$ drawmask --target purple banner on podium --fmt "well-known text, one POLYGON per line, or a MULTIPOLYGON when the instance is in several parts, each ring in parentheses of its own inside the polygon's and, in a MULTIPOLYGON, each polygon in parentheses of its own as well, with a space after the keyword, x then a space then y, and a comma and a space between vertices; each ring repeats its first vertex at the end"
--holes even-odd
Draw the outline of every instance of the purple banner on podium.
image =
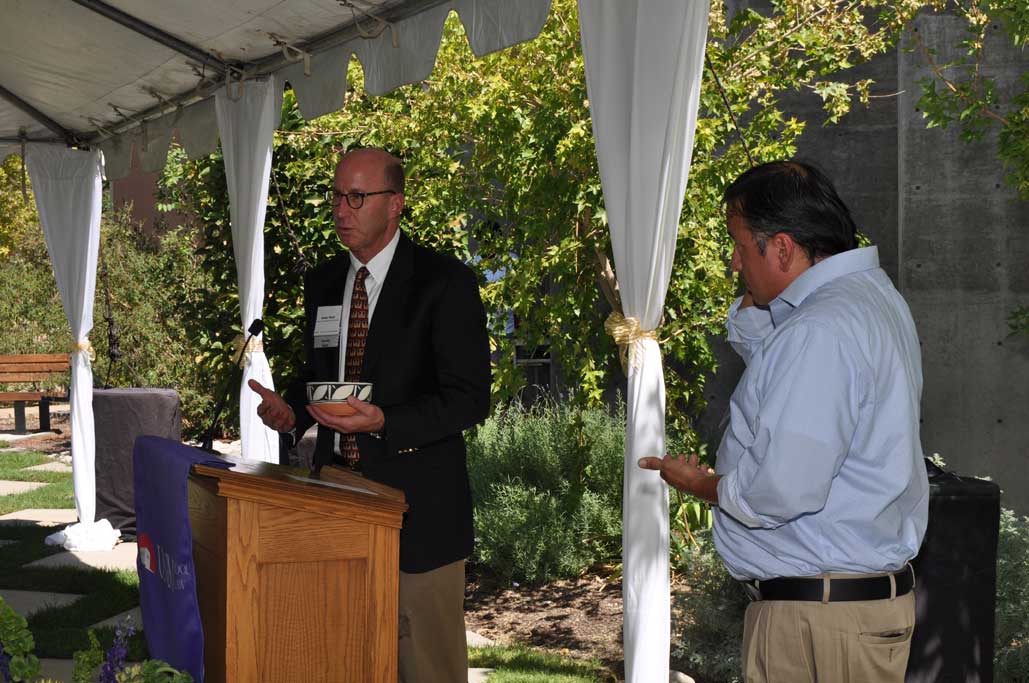
POLYGON ((198 463, 227 468, 232 465, 210 453, 171 440, 149 436, 136 438, 133 451, 134 491, 138 550, 137 565, 143 626, 151 657, 165 661, 177 669, 189 672, 196 683, 204 681, 203 653, 204 643, 196 592, 195 574, 192 555, 192 536, 188 513, 187 480, 191 466, 198 463))

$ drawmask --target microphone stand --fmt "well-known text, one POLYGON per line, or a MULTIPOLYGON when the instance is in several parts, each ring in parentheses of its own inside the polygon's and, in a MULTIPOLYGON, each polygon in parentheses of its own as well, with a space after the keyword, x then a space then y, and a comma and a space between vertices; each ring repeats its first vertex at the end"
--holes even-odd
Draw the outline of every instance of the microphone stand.
MULTIPOLYGON (((221 413, 228 399, 232 386, 232 380, 236 374, 234 370, 230 375, 227 386, 223 389, 212 420, 208 429, 206 430, 205 435, 200 447, 203 450, 212 453, 216 453, 213 449, 213 438, 217 423, 221 413)), ((250 341, 263 331, 263 320, 259 318, 254 320, 248 329, 249 334, 241 348, 239 353, 236 359, 235 366, 240 368, 242 360, 250 341)))

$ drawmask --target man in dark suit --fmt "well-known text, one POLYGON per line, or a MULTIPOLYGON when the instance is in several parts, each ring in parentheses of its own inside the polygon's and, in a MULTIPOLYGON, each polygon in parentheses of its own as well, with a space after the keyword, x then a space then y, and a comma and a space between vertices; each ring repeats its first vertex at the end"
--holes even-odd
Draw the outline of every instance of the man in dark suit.
POLYGON ((250 386, 263 397, 257 411, 267 425, 295 439, 316 421, 319 425, 314 460, 316 470, 333 463, 359 469, 365 477, 403 490, 409 507, 400 536, 400 610, 399 672, 402 683, 466 681, 467 659, 463 613, 464 563, 473 548, 472 509, 462 431, 482 421, 489 411, 490 363, 486 320, 475 274, 459 261, 414 244, 398 227, 404 204, 404 173, 398 159, 379 149, 362 149, 344 155, 336 168, 332 193, 333 215, 337 234, 350 253, 318 266, 305 280, 305 369, 283 398, 253 381, 250 386), (356 414, 340 418, 306 402, 305 382, 343 380, 373 383, 371 402, 348 398, 356 414), (335 319, 339 328, 327 335, 335 319))

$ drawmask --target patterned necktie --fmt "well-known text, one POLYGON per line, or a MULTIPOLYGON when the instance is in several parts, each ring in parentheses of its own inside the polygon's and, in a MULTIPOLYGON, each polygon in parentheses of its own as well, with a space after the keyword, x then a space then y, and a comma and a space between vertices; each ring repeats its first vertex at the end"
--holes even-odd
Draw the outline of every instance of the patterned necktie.
MULTIPOLYGON (((361 267, 356 275, 351 299, 348 326, 344 381, 353 382, 360 381, 364 353, 368 329, 369 308, 365 280, 369 273, 367 267, 361 267)), ((350 433, 342 435, 341 451, 347 467, 356 468, 359 462, 359 453, 355 434, 350 433)))

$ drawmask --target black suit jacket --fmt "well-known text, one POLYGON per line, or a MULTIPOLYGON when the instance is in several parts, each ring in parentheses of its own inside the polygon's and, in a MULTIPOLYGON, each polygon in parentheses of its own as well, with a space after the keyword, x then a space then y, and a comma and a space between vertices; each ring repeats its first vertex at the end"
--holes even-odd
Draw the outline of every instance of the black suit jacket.
MULTIPOLYGON (((402 233, 380 293, 369 328, 360 380, 374 383, 372 401, 385 414, 385 435, 381 440, 365 434, 357 434, 362 471, 365 477, 403 490, 409 507, 400 536, 400 569, 406 572, 425 572, 470 555, 473 541, 471 498, 462 431, 482 421, 488 415, 490 396, 490 359, 486 319, 474 272, 459 261, 415 244, 402 233)), ((301 434, 314 423, 306 409, 306 381, 335 381, 339 376, 339 347, 315 349, 312 342, 317 307, 341 305, 350 257, 345 253, 311 271, 305 280, 305 365, 303 376, 293 382, 286 395, 297 417, 297 434, 301 434)), ((333 431, 319 426, 314 465, 319 466, 332 462, 333 431)))

